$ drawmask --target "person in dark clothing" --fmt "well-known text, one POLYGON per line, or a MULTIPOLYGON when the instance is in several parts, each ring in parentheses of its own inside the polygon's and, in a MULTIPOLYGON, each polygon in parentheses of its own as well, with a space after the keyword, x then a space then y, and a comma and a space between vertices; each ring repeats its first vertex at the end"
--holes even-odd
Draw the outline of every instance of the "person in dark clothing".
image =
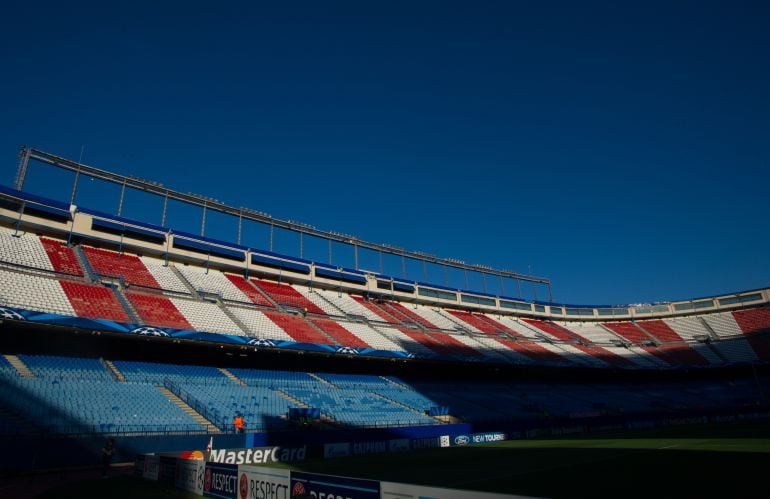
POLYGON ((109 438, 104 446, 101 450, 102 478, 106 478, 108 473, 109 468, 115 451, 114 438, 109 438))

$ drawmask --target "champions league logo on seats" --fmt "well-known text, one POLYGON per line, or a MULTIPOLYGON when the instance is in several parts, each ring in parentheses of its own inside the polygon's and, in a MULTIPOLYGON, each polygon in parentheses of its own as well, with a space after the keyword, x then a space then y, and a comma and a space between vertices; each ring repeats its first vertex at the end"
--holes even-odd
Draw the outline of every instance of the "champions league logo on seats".
POLYGON ((23 320, 27 320, 23 316, 13 310, 4 307, 0 307, 0 319, 23 320))
POLYGON ((249 345, 267 347, 274 347, 275 343, 268 339, 260 338, 258 339, 254 339, 250 340, 247 344, 249 345))
POLYGON ((341 347, 336 350, 337 353, 346 354, 351 354, 356 355, 359 353, 355 348, 349 347, 341 347))
POLYGON ((130 331, 131 334, 135 334, 147 336, 165 337, 169 337, 170 335, 164 331, 157 328, 144 326, 134 329, 130 331))

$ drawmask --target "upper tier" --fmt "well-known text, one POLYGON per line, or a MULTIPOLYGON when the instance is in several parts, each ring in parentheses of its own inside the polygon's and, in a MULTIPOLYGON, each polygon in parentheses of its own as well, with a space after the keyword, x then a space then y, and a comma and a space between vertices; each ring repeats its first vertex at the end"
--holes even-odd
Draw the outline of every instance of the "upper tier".
MULTIPOLYGON (((79 208, 0 186, 0 220, 8 225, 73 241, 82 241, 91 245, 132 251, 136 253, 224 270, 243 275, 249 274, 326 289, 342 289, 352 293, 383 296, 393 300, 490 313, 556 320, 604 320, 655 319, 737 309, 750 305, 762 305, 770 302, 770 289, 766 288, 711 297, 665 303, 617 306, 596 306, 570 305, 542 302, 527 302, 521 298, 498 296, 394 278, 374 272, 342 268, 211 239, 102 213, 85 208, 79 208)), ((117 267, 105 267, 96 252, 91 252, 94 270, 101 275, 125 273, 126 266, 137 266, 135 261, 124 261, 117 267)), ((137 284, 153 287, 158 277, 130 272, 137 284)), ((299 308, 313 309, 297 297, 299 308)), ((192 285, 206 285, 207 280, 203 279, 192 285)), ((71 267, 61 270, 70 273, 78 271, 71 267)), ((24 266, 30 262, 13 262, 24 266)), ((161 286, 174 280, 169 278, 161 286)))

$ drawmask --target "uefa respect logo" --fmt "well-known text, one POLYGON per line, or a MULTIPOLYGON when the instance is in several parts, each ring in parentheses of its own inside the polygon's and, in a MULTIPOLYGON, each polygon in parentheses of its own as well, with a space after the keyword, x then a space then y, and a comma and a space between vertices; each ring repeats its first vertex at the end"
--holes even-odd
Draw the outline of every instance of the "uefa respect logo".
POLYGON ((293 497, 302 496, 306 495, 306 490, 304 486, 301 482, 296 482, 292 489, 291 496, 293 497))
POLYGON ((244 473, 242 473, 239 482, 239 489, 240 495, 242 499, 246 499, 248 495, 249 489, 249 481, 247 475, 244 473))
POLYGON ((212 478, 212 472, 211 468, 207 468, 205 472, 204 487, 204 491, 206 491, 207 492, 211 490, 212 478))

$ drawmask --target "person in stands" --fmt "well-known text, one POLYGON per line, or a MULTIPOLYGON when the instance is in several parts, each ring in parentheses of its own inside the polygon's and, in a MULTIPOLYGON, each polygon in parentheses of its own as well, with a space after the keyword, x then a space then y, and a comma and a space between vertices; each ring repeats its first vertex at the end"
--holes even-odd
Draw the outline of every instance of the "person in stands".
POLYGON ((239 412, 234 418, 234 423, 235 431, 238 433, 243 433, 244 431, 245 425, 244 420, 241 414, 239 412))

